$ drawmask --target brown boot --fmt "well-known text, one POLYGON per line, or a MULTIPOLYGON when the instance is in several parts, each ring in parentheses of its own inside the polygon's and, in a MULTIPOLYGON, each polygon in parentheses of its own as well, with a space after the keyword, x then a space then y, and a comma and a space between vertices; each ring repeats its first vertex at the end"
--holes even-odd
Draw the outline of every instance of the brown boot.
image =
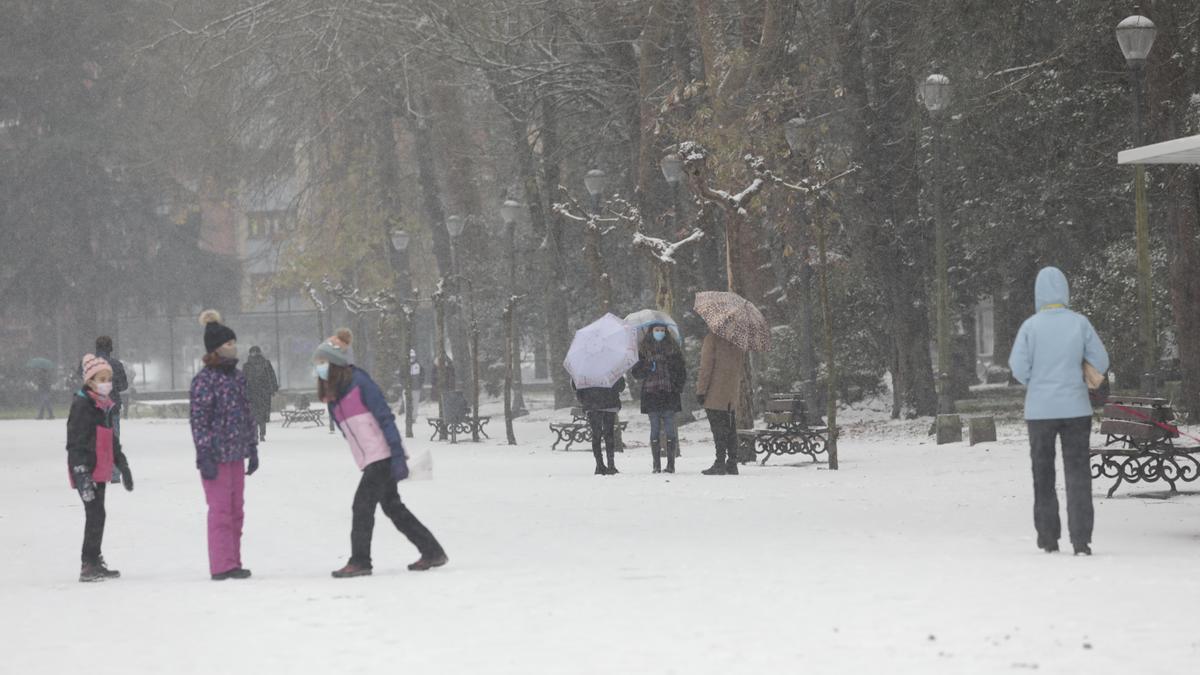
POLYGON ((444 566, 448 563, 448 558, 444 552, 428 556, 422 555, 420 559, 413 563, 406 568, 411 571, 426 571, 433 568, 444 566))
POLYGON ((343 568, 331 572, 332 578, 347 578, 363 576, 368 576, 372 574, 372 568, 368 566, 363 566, 349 561, 343 568))

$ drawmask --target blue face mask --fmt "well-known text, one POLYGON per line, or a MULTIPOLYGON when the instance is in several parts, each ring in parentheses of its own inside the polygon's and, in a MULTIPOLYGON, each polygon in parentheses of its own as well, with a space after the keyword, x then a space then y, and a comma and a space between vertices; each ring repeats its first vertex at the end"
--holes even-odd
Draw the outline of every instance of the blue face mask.
POLYGON ((328 381, 329 369, 329 365, 328 361, 323 363, 320 363, 315 366, 315 372, 318 378, 324 381, 328 381))
POLYGON ((666 337, 666 331, 654 331, 652 334, 655 341, 662 342, 666 337))

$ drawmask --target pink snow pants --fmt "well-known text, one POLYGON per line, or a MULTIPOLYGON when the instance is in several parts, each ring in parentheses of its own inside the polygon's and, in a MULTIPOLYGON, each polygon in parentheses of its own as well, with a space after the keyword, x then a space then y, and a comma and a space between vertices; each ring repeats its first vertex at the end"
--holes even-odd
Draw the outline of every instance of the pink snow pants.
POLYGON ((208 550, 211 574, 217 574, 241 567, 240 544, 244 518, 244 498, 245 470, 244 459, 219 464, 217 479, 202 481, 208 507, 207 528, 208 550))

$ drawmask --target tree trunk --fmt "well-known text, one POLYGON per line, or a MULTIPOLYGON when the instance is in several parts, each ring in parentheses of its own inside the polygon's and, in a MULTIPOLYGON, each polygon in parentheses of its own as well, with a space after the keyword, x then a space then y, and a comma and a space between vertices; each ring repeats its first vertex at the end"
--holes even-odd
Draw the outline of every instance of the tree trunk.
MULTIPOLYGON (((546 267, 550 281, 546 319, 554 393, 555 408, 570 407, 574 402, 574 395, 569 376, 561 365, 565 359, 569 345, 568 310, 565 301, 568 291, 565 277, 562 238, 563 224, 561 215, 553 214, 546 223, 546 244, 545 249, 546 267)), ((541 130, 543 183, 549 191, 561 184, 559 161, 561 152, 557 132, 557 121, 552 102, 544 100, 541 106, 541 130)))
POLYGON ((916 139, 910 123, 916 113, 910 82, 900 69, 898 46, 905 43, 895 32, 905 25, 904 17, 895 14, 907 10, 891 5, 870 5, 852 0, 830 0, 833 33, 846 94, 853 160, 862 166, 863 204, 873 216, 856 228, 863 253, 881 288, 885 288, 893 339, 898 357, 894 383, 911 415, 934 415, 937 409, 930 346, 929 315, 923 276, 917 269, 922 260, 897 260, 898 253, 906 248, 898 245, 896 229, 918 218, 918 192, 912 165, 916 150, 916 139), (864 43, 869 32, 879 47, 868 50, 864 43), (863 21, 872 21, 871 30, 863 27, 863 21))

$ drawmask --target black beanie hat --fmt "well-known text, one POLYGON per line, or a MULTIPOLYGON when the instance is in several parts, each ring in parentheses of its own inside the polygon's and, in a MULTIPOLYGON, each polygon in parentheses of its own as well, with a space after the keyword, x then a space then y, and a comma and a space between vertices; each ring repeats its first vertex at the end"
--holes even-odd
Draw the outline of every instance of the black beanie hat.
POLYGON ((209 309, 200 314, 200 323, 205 326, 204 337, 205 348, 208 353, 214 352, 221 346, 227 342, 236 339, 236 335, 233 330, 221 323, 221 316, 217 311, 209 309))

